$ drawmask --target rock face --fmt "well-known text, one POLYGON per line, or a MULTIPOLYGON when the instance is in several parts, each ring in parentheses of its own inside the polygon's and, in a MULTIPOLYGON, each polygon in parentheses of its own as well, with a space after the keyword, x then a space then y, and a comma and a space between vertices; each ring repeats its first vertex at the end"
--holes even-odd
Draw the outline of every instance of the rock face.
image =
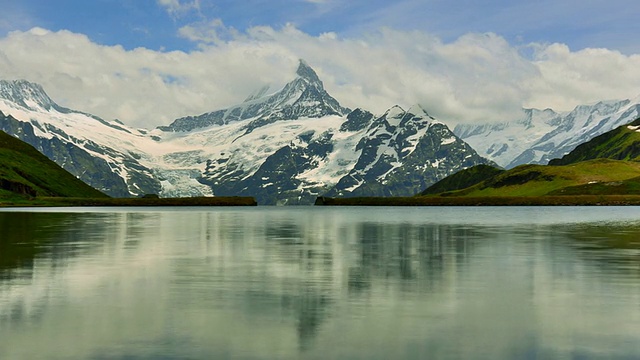
MULTIPOLYGON (((262 204, 313 204, 317 196, 411 196, 439 180, 459 170, 479 164, 494 164, 480 156, 444 124, 436 120, 418 105, 406 110, 395 106, 379 116, 362 109, 349 110, 329 95, 314 70, 301 60, 294 79, 280 90, 271 94, 264 88, 249 97, 240 105, 199 115, 177 119, 172 124, 149 131, 130 128, 116 121, 109 122, 93 116, 59 107, 36 84, 24 85, 30 91, 0 98, 0 110, 9 115, 0 119, 0 127, 32 144, 66 169, 95 187, 113 196, 138 196, 151 193, 163 196, 253 196, 262 204)), ((4 82, 4 86, 14 88, 0 94, 14 94, 19 92, 12 83, 4 82)))
POLYGON ((460 124, 454 128, 454 132, 462 139, 470 144, 479 154, 492 160, 501 166, 510 168, 523 164, 547 164, 549 160, 562 157, 574 149, 579 145, 620 126, 635 120, 640 114, 640 97, 632 100, 598 102, 592 105, 582 105, 569 112, 559 113, 549 110, 524 109, 522 118, 513 122, 480 124, 460 124))
POLYGON ((151 169, 141 164, 139 152, 134 144, 146 136, 115 121, 109 122, 88 114, 64 108, 58 105, 49 98, 40 85, 21 80, 19 81, 0 81, 0 129, 30 144, 66 170, 93 187, 111 196, 122 197, 152 192, 158 192, 161 188, 151 169))
MULTIPOLYGON (((296 134, 294 139, 273 149, 255 171, 243 171, 242 163, 234 158, 211 160, 203 178, 218 195, 251 195, 257 197, 260 204, 311 204, 318 195, 337 196, 412 196, 438 180, 466 167, 489 162, 481 157, 469 146, 453 134, 445 125, 434 120, 418 106, 407 111, 394 107, 378 118, 358 108, 345 118, 329 118, 314 122, 309 119, 304 120, 309 128, 296 134), (334 126, 327 129, 312 129, 317 122, 330 123, 334 126)), ((248 141, 239 146, 245 147, 254 142, 248 141)))
POLYGON ((348 174, 341 178, 338 182, 326 195, 333 196, 412 196, 441 179, 465 168, 488 162, 477 154, 470 146, 453 134, 446 125, 435 120, 417 105, 406 111, 396 106, 371 122, 364 132, 355 149, 359 154, 358 160, 348 174))

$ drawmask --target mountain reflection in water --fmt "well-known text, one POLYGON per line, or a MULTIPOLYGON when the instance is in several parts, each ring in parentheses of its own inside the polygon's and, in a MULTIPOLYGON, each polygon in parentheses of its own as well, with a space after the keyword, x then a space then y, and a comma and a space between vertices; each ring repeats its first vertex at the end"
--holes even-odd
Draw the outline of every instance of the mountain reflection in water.
POLYGON ((70 358, 75 359, 206 358, 358 358, 377 359, 400 358, 640 358, 640 222, 640 210, 633 208, 520 208, 265 208, 249 209, 99 209, 65 212, 0 212, 0 359, 70 358))

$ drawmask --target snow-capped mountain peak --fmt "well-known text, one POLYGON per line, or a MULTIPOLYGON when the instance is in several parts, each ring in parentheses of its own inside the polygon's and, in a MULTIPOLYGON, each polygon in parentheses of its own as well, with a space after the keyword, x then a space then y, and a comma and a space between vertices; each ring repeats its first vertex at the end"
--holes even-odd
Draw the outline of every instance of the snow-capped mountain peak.
POLYGON ((385 112, 383 116, 388 119, 394 118, 398 118, 402 116, 406 113, 404 109, 400 106, 399 105, 395 105, 389 109, 385 112))
POLYGON ((143 150, 155 146, 155 142, 148 136, 146 131, 130 128, 116 120, 106 121, 96 116, 62 107, 56 104, 47 94, 41 85, 24 80, 8 81, 0 81, 0 129, 30 144, 62 167, 90 185, 112 196, 127 196, 159 192, 161 188, 158 180, 151 174, 152 170, 144 165, 146 155, 143 150))
POLYGON ((48 110, 59 107, 51 99, 44 90, 41 85, 24 80, 14 80, 12 81, 0 80, 0 98, 19 106, 29 110, 48 110))
MULTIPOLYGON (((455 135, 443 124, 436 121, 421 107, 413 106, 407 111, 396 105, 380 116, 363 109, 349 110, 328 94, 316 72, 305 61, 300 61, 294 79, 277 92, 269 94, 265 86, 236 106, 201 115, 178 119, 170 126, 151 131, 131 129, 120 123, 106 121, 88 114, 58 107, 46 96, 40 102, 29 100, 26 104, 52 104, 49 111, 38 105, 34 111, 17 104, 13 100, 38 98, 35 91, 25 93, 33 96, 15 96, 9 100, 0 100, 0 128, 30 143, 76 176, 113 196, 136 196, 153 193, 163 196, 254 196, 260 204, 311 204, 319 195, 340 196, 412 196, 444 177, 461 169, 482 163, 489 163, 455 135)), ((20 94, 14 90, 6 90, 6 94, 20 94)))
POLYGON ((407 112, 408 113, 418 116, 424 116, 433 119, 425 109, 419 104, 415 104, 408 109, 407 112))
POLYGON ((309 82, 322 84, 322 83, 315 71, 305 60, 301 59, 299 61, 299 65, 297 69, 296 74, 301 78, 308 80, 309 82))
POLYGON ((337 100, 327 93, 322 82, 314 71, 304 60, 300 60, 296 73, 296 78, 287 84, 280 90, 272 94, 267 95, 268 88, 264 87, 250 96, 242 103, 232 107, 203 114, 198 116, 189 116, 178 119, 168 126, 159 127, 161 131, 182 132, 187 132, 212 126, 219 126, 238 121, 252 119, 251 123, 246 127, 246 132, 251 132, 257 127, 283 120, 294 120, 300 118, 316 118, 333 115, 343 116, 349 113, 350 109, 342 107, 337 100))

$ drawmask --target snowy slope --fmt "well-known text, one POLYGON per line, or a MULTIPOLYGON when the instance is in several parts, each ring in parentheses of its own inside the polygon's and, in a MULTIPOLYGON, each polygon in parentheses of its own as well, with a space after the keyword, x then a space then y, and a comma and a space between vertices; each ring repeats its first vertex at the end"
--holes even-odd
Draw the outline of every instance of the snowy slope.
POLYGON ((55 104, 38 85, 22 81, 0 83, 0 128, 30 143, 84 181, 113 196, 136 196, 147 193, 157 193, 163 196, 255 196, 260 204, 311 204, 318 195, 351 196, 413 195, 444 177, 464 168, 489 161, 481 157, 467 144, 418 106, 406 111, 397 106, 378 116, 362 109, 350 110, 343 107, 327 93, 314 70, 301 60, 294 79, 279 91, 269 94, 267 89, 262 89, 237 106, 196 116, 179 118, 170 125, 151 130, 132 129, 117 121, 106 121, 91 115, 63 108, 55 104))
MULTIPOLYGON (((189 149, 187 154, 205 168, 200 181, 210 186, 215 195, 223 196, 238 195, 255 196, 260 204, 311 204, 317 196, 326 194, 342 196, 369 195, 413 195, 437 180, 465 167, 488 162, 477 155, 474 150, 459 139, 443 124, 436 121, 421 108, 415 107, 407 111, 395 106, 379 117, 361 109, 351 111, 343 107, 327 93, 315 72, 302 60, 295 79, 278 92, 266 95, 267 89, 263 89, 240 105, 198 116, 181 118, 166 127, 160 127, 151 133, 163 144, 180 149, 189 149)), ((176 158, 176 154, 168 153, 164 161, 176 158)))
POLYGON ((361 139, 355 149, 361 151, 355 165, 326 195, 331 196, 411 196, 441 179, 458 171, 479 164, 491 163, 478 155, 470 146, 453 134, 449 128, 429 115, 419 106, 415 106, 406 111, 396 105, 380 117, 374 119, 359 137, 361 139))
POLYGON ((142 188, 154 188, 154 181, 150 170, 140 163, 142 156, 137 149, 138 144, 149 138, 139 131, 128 128, 118 122, 108 122, 92 116, 60 107, 49 98, 39 85, 21 81, 0 81, 0 111, 2 115, 1 129, 18 137, 34 146, 64 168, 86 182, 102 191, 115 196, 126 196, 129 192, 142 191, 142 188))
MULTIPOLYGON (((166 152, 178 150, 158 143, 145 130, 133 129, 117 121, 107 121, 88 114, 63 108, 54 103, 39 85, 23 81, 0 81, 0 129, 17 137, 31 144, 71 173, 92 186, 112 196, 135 196, 147 193, 158 193, 162 191, 160 180, 164 175, 171 176, 173 171, 182 171, 185 167, 169 162, 165 162, 163 158, 166 152)), ((198 183, 200 189, 197 193, 209 192, 208 188, 198 183)), ((194 184, 195 180, 184 179, 183 175, 178 181, 194 184)), ((188 170, 193 170, 192 166, 186 166, 188 170)))
POLYGON ((459 124, 453 131, 462 139, 468 143, 482 155, 507 168, 529 163, 546 164, 550 159, 562 157, 579 145, 597 136, 624 124, 629 123, 640 116, 640 97, 632 100, 612 101, 605 101, 590 105, 582 105, 569 112, 557 113, 549 109, 544 110, 524 109, 522 118, 512 122, 493 124, 459 124))

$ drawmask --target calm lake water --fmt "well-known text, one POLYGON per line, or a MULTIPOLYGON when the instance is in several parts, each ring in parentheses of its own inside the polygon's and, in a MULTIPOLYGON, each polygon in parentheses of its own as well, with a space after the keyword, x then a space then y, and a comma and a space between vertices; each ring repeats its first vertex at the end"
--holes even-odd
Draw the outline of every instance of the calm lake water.
POLYGON ((640 207, 412 208, 259 207, 255 208, 72 209, 4 210, 0 213, 0 359, 548 359, 640 359, 640 207))

